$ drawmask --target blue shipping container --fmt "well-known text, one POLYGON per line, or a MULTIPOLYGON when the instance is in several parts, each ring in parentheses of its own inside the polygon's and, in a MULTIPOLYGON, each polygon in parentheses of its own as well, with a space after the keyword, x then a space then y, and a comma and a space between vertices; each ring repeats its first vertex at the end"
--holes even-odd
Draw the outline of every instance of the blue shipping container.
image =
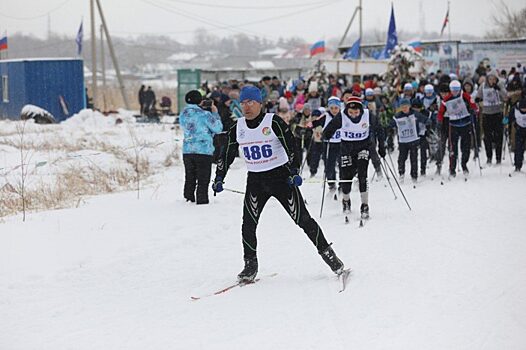
POLYGON ((16 59, 12 60, 0 60, 0 118, 19 119, 21 110, 25 104, 31 104, 44 109, 51 113, 57 121, 62 121, 85 108, 85 96, 83 72, 83 61, 79 59, 16 59))

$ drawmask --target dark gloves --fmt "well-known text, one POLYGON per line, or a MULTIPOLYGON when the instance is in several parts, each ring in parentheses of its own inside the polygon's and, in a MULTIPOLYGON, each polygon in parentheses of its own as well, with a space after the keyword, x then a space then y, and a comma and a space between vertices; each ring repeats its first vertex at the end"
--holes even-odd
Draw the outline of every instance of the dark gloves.
POLYGON ((223 181, 222 177, 216 177, 212 184, 212 188, 214 192, 214 193, 218 193, 223 191, 223 181))
POLYGON ((494 87, 493 87, 496 91, 500 91, 500 86, 497 84, 496 83, 494 87))
POLYGON ((383 146, 379 147, 378 153, 381 158, 384 158, 386 155, 386 151, 385 146, 381 147, 383 146))
POLYGON ((294 187, 298 187, 302 185, 303 180, 299 174, 298 176, 298 171, 299 170, 295 169, 291 171, 291 175, 287 178, 287 182, 289 186, 294 187))

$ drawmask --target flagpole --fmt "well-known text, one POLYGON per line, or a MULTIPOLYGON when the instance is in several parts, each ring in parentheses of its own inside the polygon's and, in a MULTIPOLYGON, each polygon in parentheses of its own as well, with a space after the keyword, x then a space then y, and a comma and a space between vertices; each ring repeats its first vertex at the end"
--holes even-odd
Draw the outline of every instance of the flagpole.
POLYGON ((451 41, 451 27, 450 10, 450 1, 448 0, 448 11, 447 9, 448 13, 448 31, 449 41, 451 41))

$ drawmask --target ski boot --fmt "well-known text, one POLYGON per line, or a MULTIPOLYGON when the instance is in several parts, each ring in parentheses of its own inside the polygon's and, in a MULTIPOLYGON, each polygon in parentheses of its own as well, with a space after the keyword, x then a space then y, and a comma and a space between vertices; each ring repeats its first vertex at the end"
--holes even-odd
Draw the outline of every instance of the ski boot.
POLYGON ((351 203, 350 199, 342 199, 343 213, 347 214, 350 213, 351 209, 351 203))
POLYGON ((331 269, 335 274, 339 275, 343 272, 344 268, 344 264, 343 263, 336 255, 334 251, 330 245, 323 251, 319 253, 325 262, 331 269))
POLYGON ((368 219, 369 217, 369 208, 368 204, 364 203, 362 203, 360 209, 361 215, 361 219, 368 219))
POLYGON ((253 258, 244 259, 245 265, 243 270, 238 274, 237 278, 239 283, 249 283, 253 282, 258 272, 258 262, 257 257, 253 257, 253 258))
POLYGON ((400 174, 399 178, 399 182, 402 184, 404 183, 404 180, 405 174, 400 174))

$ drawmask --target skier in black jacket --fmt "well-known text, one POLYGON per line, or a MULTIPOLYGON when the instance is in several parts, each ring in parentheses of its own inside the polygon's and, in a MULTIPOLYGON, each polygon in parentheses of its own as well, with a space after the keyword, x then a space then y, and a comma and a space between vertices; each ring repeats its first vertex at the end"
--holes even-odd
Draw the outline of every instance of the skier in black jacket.
POLYGON ((215 179, 212 187, 215 192, 221 192, 223 188, 223 183, 229 167, 235 158, 236 151, 240 146, 248 171, 247 182, 244 202, 242 232, 242 238, 245 266, 243 270, 238 276, 238 282, 249 282, 254 280, 258 271, 256 230, 260 215, 266 203, 270 197, 275 197, 282 205, 297 225, 301 227, 315 246, 322 258, 336 274, 340 275, 344 270, 344 265, 327 242, 320 227, 308 212, 301 194, 298 188, 302 183, 302 177, 298 175, 299 161, 295 154, 295 143, 293 135, 286 123, 277 115, 264 112, 262 108, 263 101, 260 90, 252 86, 246 86, 241 90, 240 101, 242 106, 244 117, 238 119, 228 132, 228 142, 226 148, 218 162, 215 179))
MULTIPOLYGON (((367 171, 370 157, 369 151, 372 140, 373 131, 379 139, 384 140, 384 131, 379 122, 375 114, 364 108, 360 97, 352 96, 347 100, 344 110, 331 121, 324 130, 324 139, 329 140, 337 130, 340 130, 341 142, 341 165, 340 180, 348 180, 340 184, 343 194, 342 204, 344 213, 350 212, 351 203, 350 199, 351 181, 357 173, 359 182, 359 186, 361 197, 361 212, 362 218, 368 218, 369 213, 367 171)), ((384 142, 380 142, 378 152, 381 158, 385 158, 385 146, 384 142)))

